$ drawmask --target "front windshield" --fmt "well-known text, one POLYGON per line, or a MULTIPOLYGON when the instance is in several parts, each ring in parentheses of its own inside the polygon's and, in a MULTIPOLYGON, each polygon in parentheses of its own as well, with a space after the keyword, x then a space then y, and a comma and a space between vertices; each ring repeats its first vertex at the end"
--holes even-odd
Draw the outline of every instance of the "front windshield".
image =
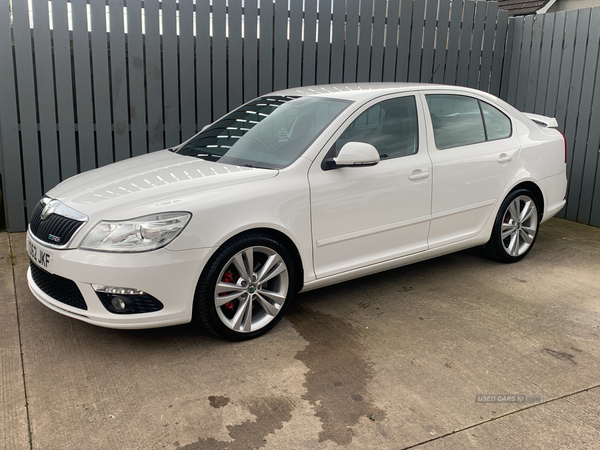
POLYGON ((277 169, 285 167, 295 161, 327 126, 335 118, 351 103, 350 101, 319 97, 296 97, 271 95, 254 100, 233 111, 217 121, 185 143, 176 153, 193 156, 221 163, 252 167, 277 169))

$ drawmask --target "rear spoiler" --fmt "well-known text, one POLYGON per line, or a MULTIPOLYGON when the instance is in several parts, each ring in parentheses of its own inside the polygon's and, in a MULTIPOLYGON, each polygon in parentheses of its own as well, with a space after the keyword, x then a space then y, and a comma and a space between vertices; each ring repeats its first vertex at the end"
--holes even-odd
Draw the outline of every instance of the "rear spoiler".
POLYGON ((558 127, 558 123, 556 119, 540 115, 529 113, 522 113, 534 122, 538 124, 539 125, 550 128, 556 128, 558 127))

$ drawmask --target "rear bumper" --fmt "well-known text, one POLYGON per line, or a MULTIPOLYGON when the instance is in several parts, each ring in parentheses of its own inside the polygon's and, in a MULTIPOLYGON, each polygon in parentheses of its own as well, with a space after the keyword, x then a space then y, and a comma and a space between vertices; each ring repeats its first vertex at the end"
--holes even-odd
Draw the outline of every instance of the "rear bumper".
POLYGON ((542 222, 544 222, 557 214, 563 208, 566 203, 567 178, 565 172, 542 179, 538 183, 544 195, 544 212, 542 222))

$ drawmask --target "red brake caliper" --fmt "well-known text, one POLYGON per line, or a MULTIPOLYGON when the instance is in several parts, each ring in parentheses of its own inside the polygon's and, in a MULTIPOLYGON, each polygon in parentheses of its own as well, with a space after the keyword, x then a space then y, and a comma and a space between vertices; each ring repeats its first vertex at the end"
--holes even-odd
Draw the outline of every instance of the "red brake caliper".
MULTIPOLYGON (((226 283, 233 283, 233 275, 230 271, 226 271, 224 275, 222 281, 226 283)), ((230 301, 222 305, 227 309, 233 309, 233 303, 234 302, 230 301)), ((225 292, 220 295, 224 296, 228 294, 229 293, 225 292)))

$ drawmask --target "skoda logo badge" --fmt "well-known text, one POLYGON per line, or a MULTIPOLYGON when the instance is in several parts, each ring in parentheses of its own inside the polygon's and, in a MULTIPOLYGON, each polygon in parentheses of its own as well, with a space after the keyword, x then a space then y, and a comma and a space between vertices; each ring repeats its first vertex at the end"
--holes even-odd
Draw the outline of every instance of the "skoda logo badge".
POLYGON ((50 201, 50 202, 46 204, 41 213, 41 220, 45 220, 48 216, 52 214, 56 208, 58 202, 54 201, 50 201))

